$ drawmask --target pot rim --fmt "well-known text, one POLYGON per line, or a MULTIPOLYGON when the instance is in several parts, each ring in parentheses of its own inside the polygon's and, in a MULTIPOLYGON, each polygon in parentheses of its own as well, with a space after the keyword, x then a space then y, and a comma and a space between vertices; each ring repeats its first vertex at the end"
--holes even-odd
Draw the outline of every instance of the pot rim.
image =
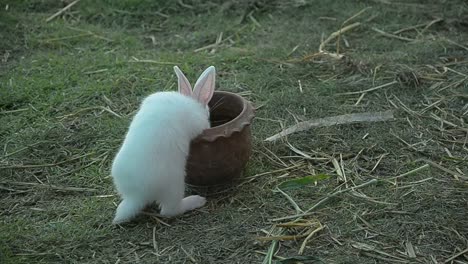
POLYGON ((243 108, 240 114, 233 119, 228 122, 221 125, 209 128, 203 131, 202 134, 195 138, 193 142, 203 141, 212 142, 221 137, 230 137, 233 133, 243 131, 244 127, 250 125, 252 120, 255 116, 254 109, 249 101, 237 94, 225 91, 216 91, 213 93, 233 97, 242 102, 243 108))

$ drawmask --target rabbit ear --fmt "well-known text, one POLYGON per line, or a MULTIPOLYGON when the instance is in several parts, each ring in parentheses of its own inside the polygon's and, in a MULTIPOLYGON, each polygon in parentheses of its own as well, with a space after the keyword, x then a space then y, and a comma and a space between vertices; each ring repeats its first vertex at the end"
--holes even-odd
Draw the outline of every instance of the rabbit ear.
POLYGON ((215 88, 215 66, 211 66, 205 70, 201 75, 197 81, 195 85, 192 97, 194 98, 201 103, 205 105, 209 104, 208 103, 211 99, 213 95, 215 88))
POLYGON ((192 96, 192 90, 191 86, 189 82, 185 76, 180 69, 176 66, 174 66, 174 70, 178 78, 178 89, 179 93, 180 93, 187 96, 192 96))

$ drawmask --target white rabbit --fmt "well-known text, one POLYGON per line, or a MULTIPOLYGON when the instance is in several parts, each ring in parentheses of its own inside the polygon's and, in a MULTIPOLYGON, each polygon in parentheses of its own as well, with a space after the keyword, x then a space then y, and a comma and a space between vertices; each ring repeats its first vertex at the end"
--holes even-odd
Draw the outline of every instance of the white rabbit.
POLYGON ((178 92, 157 92, 147 97, 142 103, 138 112, 131 123, 123 143, 113 162, 111 173, 116 187, 123 200, 118 206, 113 223, 117 224, 129 221, 134 217, 147 205, 155 201, 159 204, 161 209, 160 214, 168 217, 182 214, 187 211, 202 207, 206 202, 206 198, 196 195, 189 196, 184 198, 185 184, 185 169, 189 151, 190 142, 204 130, 210 127, 208 103, 212 97, 215 87, 215 68, 211 66, 205 70, 196 82, 193 92, 190 84, 187 79, 176 65, 174 69, 178 77, 178 92))

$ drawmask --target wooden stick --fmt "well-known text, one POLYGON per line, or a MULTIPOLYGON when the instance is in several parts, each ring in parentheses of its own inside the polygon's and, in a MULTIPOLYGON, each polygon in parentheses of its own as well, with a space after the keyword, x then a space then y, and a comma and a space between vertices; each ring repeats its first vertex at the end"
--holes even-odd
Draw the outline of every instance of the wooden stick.
POLYGON ((289 127, 274 135, 269 137, 265 141, 271 142, 288 135, 294 133, 303 131, 308 130, 315 127, 327 127, 335 125, 347 124, 361 122, 378 122, 390 120, 394 120, 393 112, 389 110, 390 111, 376 112, 356 113, 322 118, 301 122, 289 127))

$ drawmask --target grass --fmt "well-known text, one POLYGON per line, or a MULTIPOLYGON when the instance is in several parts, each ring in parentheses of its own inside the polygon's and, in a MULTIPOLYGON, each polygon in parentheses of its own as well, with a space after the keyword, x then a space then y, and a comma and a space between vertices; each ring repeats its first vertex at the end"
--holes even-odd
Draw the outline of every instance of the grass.
POLYGON ((465 263, 468 259, 467 189, 468 39, 466 17, 468 6, 464 1, 277 1, 248 0, 238 1, 148 1, 144 0, 94 1, 83 0, 49 22, 44 21, 72 1, 0 1, 0 58, 0 263, 259 263, 265 260, 328 263, 465 263), (118 200, 109 173, 109 167, 132 117, 142 98, 156 91, 174 90, 176 81, 172 68, 175 63, 193 80, 207 66, 216 65, 218 73, 218 89, 242 93, 258 107, 253 125, 254 153, 245 172, 245 178, 227 192, 210 197, 206 207, 162 224, 151 215, 142 215, 132 223, 119 227, 110 225, 118 200), (323 127, 297 133, 271 143, 263 140, 300 121, 344 114, 393 110, 396 120, 392 121, 323 127), (275 189, 282 182, 314 174, 330 175, 314 184, 280 192, 275 189), (355 22, 362 23, 325 45, 325 51, 335 53, 339 42, 340 59, 318 52, 319 45, 332 33, 355 22), (303 217, 307 227, 276 226, 296 219, 297 207, 305 211, 323 199, 324 203, 303 217), (391 85, 366 92, 361 92, 394 81, 391 85), (284 236, 296 236, 297 240, 284 240, 284 236), (312 234, 305 242, 303 235, 312 234), (275 221, 288 216, 293 219, 275 221))

